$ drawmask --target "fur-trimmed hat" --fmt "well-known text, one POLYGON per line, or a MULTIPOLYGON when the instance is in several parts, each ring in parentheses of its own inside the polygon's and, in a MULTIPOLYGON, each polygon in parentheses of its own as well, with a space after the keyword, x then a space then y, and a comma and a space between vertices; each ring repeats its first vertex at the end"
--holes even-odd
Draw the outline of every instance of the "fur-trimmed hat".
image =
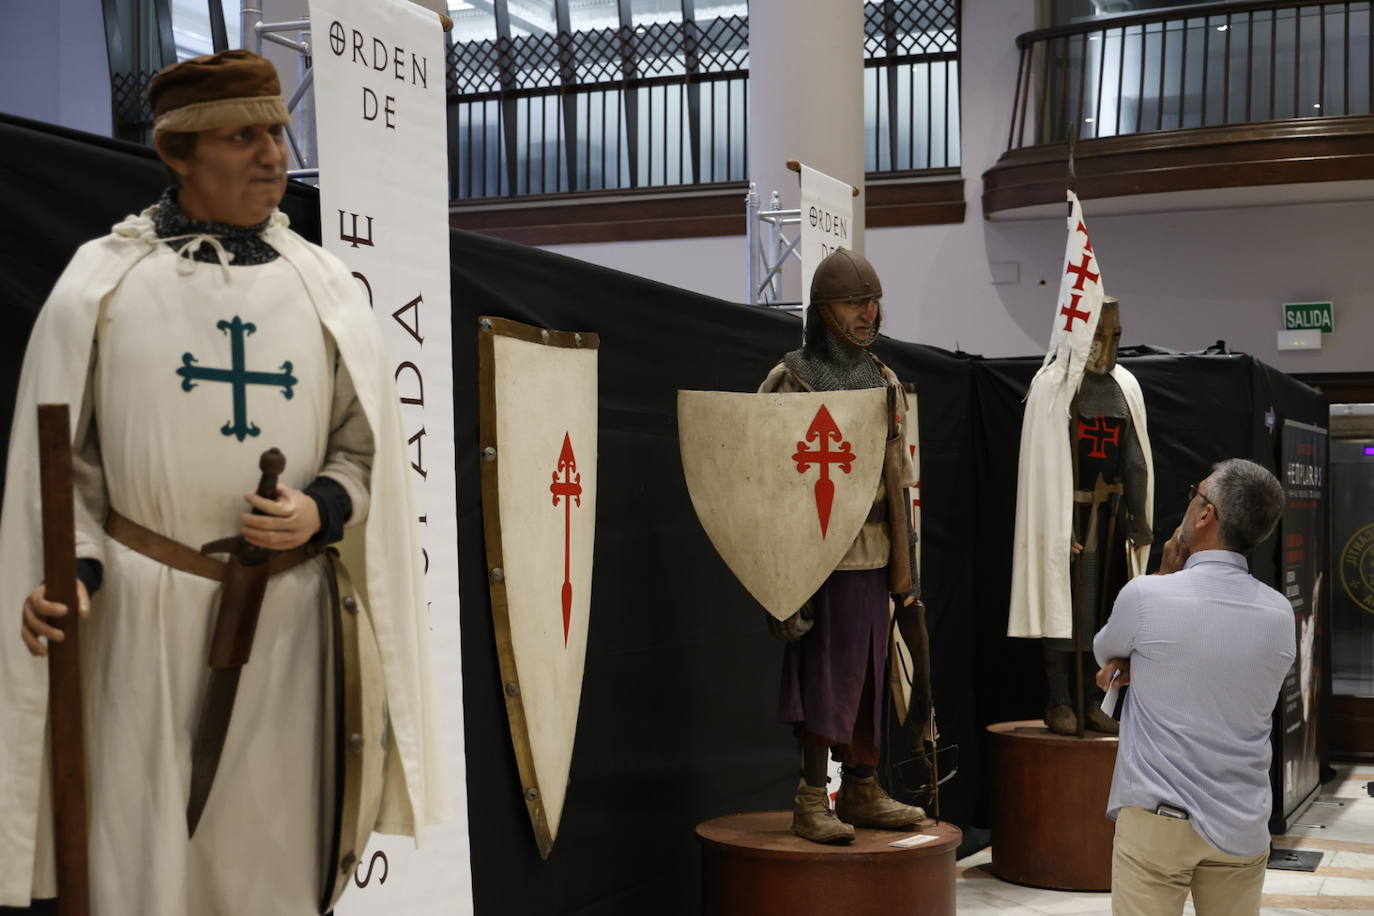
POLYGON ((289 114, 282 96, 277 72, 271 62, 249 51, 236 49, 188 59, 164 68, 150 82, 148 93, 155 119, 154 132, 190 132, 252 124, 283 124, 289 122, 289 114))

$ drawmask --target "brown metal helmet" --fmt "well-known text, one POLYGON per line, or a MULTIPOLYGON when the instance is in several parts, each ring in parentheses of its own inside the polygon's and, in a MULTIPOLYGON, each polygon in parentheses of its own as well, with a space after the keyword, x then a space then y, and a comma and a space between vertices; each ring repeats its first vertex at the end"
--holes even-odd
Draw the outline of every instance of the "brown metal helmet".
POLYGON ((1110 296, 1104 296, 1098 321, 1085 370, 1104 375, 1111 373, 1116 365, 1118 348, 1122 328, 1119 309, 1119 300, 1110 296))
POLYGON ((833 252, 820 262, 812 277, 810 299, 812 303, 863 301, 882 297, 882 287, 876 271, 870 262, 861 254, 841 247, 833 252))

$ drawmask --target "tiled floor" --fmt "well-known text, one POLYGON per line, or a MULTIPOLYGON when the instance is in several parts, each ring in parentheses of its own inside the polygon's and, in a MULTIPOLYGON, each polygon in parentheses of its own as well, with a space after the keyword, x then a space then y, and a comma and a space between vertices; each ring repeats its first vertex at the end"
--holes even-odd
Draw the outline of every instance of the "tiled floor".
MULTIPOLYGON (((1270 870, 1266 874, 1262 914, 1270 916, 1374 914, 1374 797, 1368 796, 1365 785, 1374 780, 1374 766, 1339 766, 1340 775, 1323 788, 1321 798, 1305 811, 1288 835, 1274 839, 1278 847, 1322 850, 1322 864, 1312 873, 1270 870)), ((957 910, 961 916, 1038 916, 1042 914, 1111 914, 1109 893, 1076 893, 1035 889, 1002 882, 987 870, 991 852, 987 849, 958 861, 957 910)), ((1184 912, 1195 913, 1190 901, 1184 912)))

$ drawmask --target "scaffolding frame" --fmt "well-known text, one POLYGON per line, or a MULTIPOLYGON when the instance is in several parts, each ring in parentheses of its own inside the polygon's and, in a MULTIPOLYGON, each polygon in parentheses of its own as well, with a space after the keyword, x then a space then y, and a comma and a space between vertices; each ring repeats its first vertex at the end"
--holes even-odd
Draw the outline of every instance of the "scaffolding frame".
POLYGON ((801 209, 782 210, 778 190, 771 191, 769 207, 765 210, 761 205, 756 182, 750 181, 746 198, 746 226, 748 303, 788 311, 801 311, 801 300, 781 300, 781 278, 783 269, 789 259, 795 257, 800 263, 801 209), (790 227, 795 227, 790 238, 788 234, 790 227))
POLYGON ((314 123, 313 64, 309 17, 272 23, 263 21, 263 0, 243 0, 240 12, 240 48, 260 55, 265 40, 297 52, 301 59, 299 84, 287 103, 288 112, 295 118, 295 127, 290 121, 286 126, 289 154, 298 167, 287 171, 288 178, 299 180, 312 178, 318 181, 318 149, 314 123), (293 39, 282 33, 297 32, 297 37, 293 39))

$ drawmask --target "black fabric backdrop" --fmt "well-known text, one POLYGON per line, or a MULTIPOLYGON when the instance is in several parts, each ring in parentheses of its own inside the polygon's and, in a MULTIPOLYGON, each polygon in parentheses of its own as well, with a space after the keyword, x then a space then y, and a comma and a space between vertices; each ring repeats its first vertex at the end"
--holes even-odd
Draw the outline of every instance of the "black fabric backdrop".
MULTIPOLYGON (((677 388, 752 391, 777 358, 800 338, 796 317, 717 300, 523 246, 454 230, 451 242, 462 654, 473 881, 478 913, 695 913, 699 859, 691 828, 705 818, 736 811, 788 806, 798 767, 790 735, 774 721, 780 654, 757 607, 715 554, 691 509, 678 458, 675 417, 677 388), (493 315, 557 329, 600 333, 600 478, 592 618, 576 749, 561 830, 550 861, 539 861, 523 805, 502 701, 485 578, 477 449, 477 316, 493 315)), ((886 339, 876 349, 901 378, 918 386, 922 451, 925 599, 930 611, 935 690, 944 742, 959 744, 959 772, 943 791, 944 814, 978 840, 990 818, 991 791, 981 735, 991 721, 1038 716, 1043 699, 1037 643, 1004 637, 1021 398, 1039 360, 987 360, 886 339)), ((75 247, 156 198, 165 183, 161 166, 147 149, 0 115, 0 429, 7 436, 20 361, 34 316, 75 247)), ((1125 361, 1140 379, 1148 402, 1157 477, 1156 540, 1161 543, 1181 517, 1184 489, 1220 457, 1249 454, 1273 466, 1277 441, 1262 424, 1266 407, 1305 422, 1320 423, 1325 403, 1311 390, 1247 357, 1154 354, 1125 361)), ((317 194, 293 184, 283 205, 297 231, 318 242, 317 194)), ((1273 549, 1257 551, 1256 573, 1273 579, 1273 549)))

